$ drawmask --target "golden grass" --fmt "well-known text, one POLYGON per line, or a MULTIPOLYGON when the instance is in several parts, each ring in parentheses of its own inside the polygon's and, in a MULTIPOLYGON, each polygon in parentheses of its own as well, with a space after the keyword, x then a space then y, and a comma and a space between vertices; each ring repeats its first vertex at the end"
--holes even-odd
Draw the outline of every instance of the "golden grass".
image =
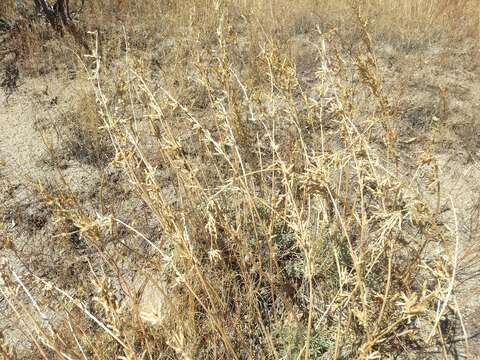
MULTIPOLYGON (((403 174, 397 131, 399 122, 383 83, 372 40, 425 43, 429 38, 473 35, 479 20, 471 13, 476 1, 382 1, 362 2, 302 0, 295 4, 285 1, 190 1, 174 4, 168 1, 102 2, 90 5, 99 17, 85 23, 99 22, 113 38, 103 39, 92 58, 86 59, 86 69, 96 68, 91 78, 93 106, 99 119, 90 119, 88 124, 103 123, 93 138, 108 137, 114 155, 111 162, 132 191, 132 200, 142 202, 145 220, 137 212, 125 218, 112 211, 116 204, 103 204, 106 188, 98 190, 101 206, 89 208, 65 185, 55 189, 39 185, 35 192, 48 209, 58 230, 55 238, 46 242, 53 252, 63 252, 66 260, 84 264, 74 279, 39 275, 35 272, 22 276, 7 266, 2 270, 4 284, 0 290, 32 345, 27 356, 46 359, 146 359, 169 358, 200 359, 380 359, 439 346, 446 352, 441 321, 454 307, 449 306, 459 252, 449 250, 456 233, 437 224, 438 204, 419 192, 403 174), (287 39, 306 33, 310 36, 316 66, 308 83, 300 76, 287 39), (464 18, 469 14, 468 26, 457 29, 450 18, 464 18), (124 33, 108 21, 119 18, 126 24, 124 33), (144 307, 145 300, 158 303, 159 313, 144 307)), ((436 200, 440 190, 437 165, 427 148, 418 167, 427 174, 424 185, 436 200)), ((9 360, 23 355, 0 342, 0 355, 9 360)), ((6 249, 23 260, 23 254, 10 242, 6 249)))

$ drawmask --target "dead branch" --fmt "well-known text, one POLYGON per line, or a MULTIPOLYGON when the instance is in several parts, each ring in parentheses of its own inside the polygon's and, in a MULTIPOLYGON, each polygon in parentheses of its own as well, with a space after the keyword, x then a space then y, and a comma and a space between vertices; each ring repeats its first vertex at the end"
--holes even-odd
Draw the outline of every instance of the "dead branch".
MULTIPOLYGON (((77 28, 72 19, 69 4, 69 0, 57 0, 52 6, 45 0, 34 0, 35 7, 40 13, 44 14, 47 20, 54 30, 55 29, 62 37, 64 33, 65 28, 75 39, 81 45, 90 53, 89 47, 84 38, 82 31, 77 28)), ((84 4, 84 0, 82 0, 82 4, 81 9, 83 9, 84 4)))

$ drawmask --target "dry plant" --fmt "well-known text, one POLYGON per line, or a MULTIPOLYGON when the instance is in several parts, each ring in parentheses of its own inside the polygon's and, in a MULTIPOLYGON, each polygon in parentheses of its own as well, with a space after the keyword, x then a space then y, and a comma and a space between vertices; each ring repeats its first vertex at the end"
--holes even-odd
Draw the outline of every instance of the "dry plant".
MULTIPOLYGON (((435 347, 447 354, 444 316, 455 309, 450 305, 456 272, 458 248, 455 230, 437 224, 438 207, 430 209, 428 200, 402 174, 397 132, 398 120, 385 90, 365 16, 391 3, 387 1, 353 9, 358 38, 355 49, 344 47, 337 32, 317 28, 315 49, 318 65, 309 84, 305 86, 273 20, 288 16, 286 2, 209 2, 193 1, 180 6, 164 2, 126 2, 125 8, 132 12, 164 6, 185 20, 176 52, 170 55, 172 73, 152 71, 144 56, 132 49, 127 35, 123 38, 122 67, 103 68, 98 46, 89 59, 97 113, 114 151, 112 163, 131 187, 134 199, 142 201, 149 229, 134 215, 127 219, 99 208, 88 209, 65 184, 56 189, 38 185, 37 195, 50 210, 57 232, 51 251, 81 265, 82 271, 63 281, 56 275, 39 276, 38 268, 20 275, 12 266, 4 265, 0 290, 32 347, 25 356, 0 342, 0 353, 6 360, 31 356, 46 359, 155 359, 160 358, 215 359, 363 359, 392 358, 401 353, 412 356, 435 347), (256 40, 256 49, 245 43, 237 14, 247 23, 248 37, 256 40), (250 15, 270 10, 270 19, 250 15), (158 312, 145 306, 145 301, 156 302, 158 312), (176 56, 189 49, 189 58, 176 56)), ((424 187, 439 196, 438 167, 428 151, 420 167, 431 172, 424 187)), ((3 245, 15 257, 26 259, 10 240, 3 245)), ((294 22, 281 30, 297 32, 305 25, 294 22)), ((407 8, 424 16, 436 16, 417 8, 425 1, 407 8)), ((305 8, 315 2, 301 1, 305 8)))

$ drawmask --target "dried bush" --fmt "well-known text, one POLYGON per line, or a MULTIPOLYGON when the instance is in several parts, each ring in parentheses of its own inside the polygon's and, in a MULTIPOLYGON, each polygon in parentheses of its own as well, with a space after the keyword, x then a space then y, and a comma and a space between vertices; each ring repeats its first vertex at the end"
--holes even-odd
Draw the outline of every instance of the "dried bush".
MULTIPOLYGON (((55 259, 68 258, 70 264, 79 264, 70 277, 51 273, 41 277, 35 271, 20 277, 11 267, 3 269, 4 285, 0 290, 18 317, 37 358, 154 359, 158 358, 281 359, 369 359, 394 357, 401 353, 414 357, 438 345, 446 352, 445 340, 449 335, 444 316, 456 315, 450 304, 457 268, 458 242, 454 231, 438 223, 440 190, 437 164, 427 148, 417 169, 425 175, 416 188, 405 175, 398 138, 399 117, 384 86, 366 16, 391 4, 385 0, 364 8, 328 2, 337 25, 344 9, 352 9, 350 20, 356 36, 354 46, 335 30, 315 29, 315 21, 302 23, 303 10, 290 23, 288 2, 188 2, 119 2, 117 17, 146 15, 144 27, 161 8, 178 26, 170 33, 174 46, 145 31, 131 34, 134 39, 144 38, 137 50, 126 33, 106 41, 105 47, 121 44, 118 57, 104 61, 97 47, 94 57, 95 108, 113 151, 111 162, 131 191, 131 201, 142 204, 142 210, 125 218, 112 211, 83 203, 67 185, 54 189, 39 185, 37 192, 57 226, 56 238, 68 239, 54 247, 55 259), (285 39, 301 34, 308 27, 315 68, 300 72, 285 39)), ((425 24, 436 14, 420 12, 400 27, 407 29, 425 24)), ((317 5, 315 1, 303 1, 298 5, 311 10, 317 5)), ((91 7, 111 7, 118 3, 105 1, 91 7)), ((81 137, 79 152, 91 148, 87 143, 81 137)), ((9 250, 22 259, 22 254, 9 243, 9 250)), ((0 343, 5 358, 15 357, 0 343)), ((98 15, 104 19, 113 14, 106 12, 98 15)))

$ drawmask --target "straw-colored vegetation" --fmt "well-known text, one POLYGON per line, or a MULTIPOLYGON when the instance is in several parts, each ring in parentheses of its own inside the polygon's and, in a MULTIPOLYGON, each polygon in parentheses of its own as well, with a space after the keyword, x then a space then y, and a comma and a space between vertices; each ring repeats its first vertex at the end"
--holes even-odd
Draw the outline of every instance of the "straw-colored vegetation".
MULTIPOLYGON (((349 359, 418 358, 434 350, 447 359, 454 327, 462 340, 467 337, 454 296, 460 244, 455 208, 450 211, 450 223, 440 218, 446 207, 453 207, 439 179, 439 165, 435 157, 441 127, 416 130, 406 126, 398 96, 403 86, 400 78, 388 79, 385 70, 388 56, 419 52, 478 37, 478 1, 457 0, 421 1, 220 0, 156 1, 89 1, 75 23, 92 52, 88 55, 68 32, 62 38, 42 20, 19 16, 12 3, 1 1, 2 13, 17 24, 6 32, 5 47, 14 50, 14 63, 26 76, 41 77, 75 63, 83 91, 77 102, 42 134, 50 156, 44 160, 61 174, 57 180, 28 182, 49 229, 41 243, 21 245, 0 221, 0 250, 4 255, 0 296, 7 305, 3 311, 15 323, 17 342, 0 327, 0 359, 349 359), (66 158, 74 158, 87 166, 97 191, 86 198, 62 174, 66 158), (422 139, 414 149, 408 146, 415 137, 422 139), (450 325, 449 318, 461 319, 450 325)), ((448 109, 441 96, 433 118, 446 120, 448 109)))

